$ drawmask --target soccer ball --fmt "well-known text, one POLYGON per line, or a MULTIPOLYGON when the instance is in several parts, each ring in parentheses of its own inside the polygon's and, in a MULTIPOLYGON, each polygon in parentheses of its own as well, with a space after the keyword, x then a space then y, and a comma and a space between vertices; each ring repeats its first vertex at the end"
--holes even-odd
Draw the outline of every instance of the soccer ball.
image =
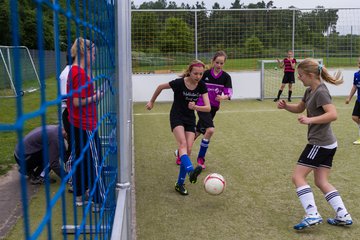
POLYGON ((210 173, 212 174, 207 175, 205 179, 204 180, 204 187, 206 192, 212 195, 218 195, 222 193, 225 189, 226 185, 226 182, 223 176, 219 174, 215 173, 210 173))
POLYGON ((278 68, 276 67, 274 67, 274 70, 278 70, 278 68))

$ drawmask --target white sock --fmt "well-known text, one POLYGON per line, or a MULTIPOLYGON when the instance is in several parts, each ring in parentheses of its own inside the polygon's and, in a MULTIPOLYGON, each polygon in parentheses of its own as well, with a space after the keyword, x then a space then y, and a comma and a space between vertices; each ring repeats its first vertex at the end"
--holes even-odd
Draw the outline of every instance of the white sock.
POLYGON ((314 215, 318 214, 317 207, 315 203, 314 196, 310 186, 309 185, 305 185, 296 189, 297 195, 307 215, 314 215))
POLYGON ((330 205, 332 206, 335 211, 337 215, 337 216, 342 217, 346 214, 348 213, 346 208, 345 207, 341 197, 338 192, 339 191, 335 190, 325 194, 325 198, 330 205))

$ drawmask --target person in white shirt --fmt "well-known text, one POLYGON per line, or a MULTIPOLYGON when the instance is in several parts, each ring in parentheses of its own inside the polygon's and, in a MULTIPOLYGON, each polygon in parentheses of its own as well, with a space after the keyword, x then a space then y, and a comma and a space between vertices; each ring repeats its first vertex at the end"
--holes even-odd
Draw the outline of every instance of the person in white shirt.
MULTIPOLYGON (((67 64, 63 70, 62 71, 59 77, 60 83, 60 91, 61 95, 66 95, 67 93, 67 88, 66 88, 68 76, 70 70, 72 65, 73 60, 74 59, 68 56, 66 57, 67 63, 67 64)), ((63 113, 67 105, 66 104, 67 97, 62 100, 62 106, 61 104, 62 109, 62 113, 63 113)))

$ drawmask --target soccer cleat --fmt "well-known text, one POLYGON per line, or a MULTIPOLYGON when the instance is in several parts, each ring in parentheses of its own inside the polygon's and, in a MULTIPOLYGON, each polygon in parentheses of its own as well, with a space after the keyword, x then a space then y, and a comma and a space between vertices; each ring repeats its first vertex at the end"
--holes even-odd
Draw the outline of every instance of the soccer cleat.
POLYGON ((201 157, 200 156, 197 160, 198 165, 200 165, 204 171, 205 167, 206 169, 205 163, 205 159, 201 157))
POLYGON ((84 200, 82 196, 77 196, 76 199, 76 206, 81 206, 86 205, 88 204, 88 200, 85 196, 84 200))
POLYGON ((30 179, 30 183, 33 185, 40 185, 44 183, 44 178, 43 178, 39 176, 37 177, 31 177, 30 179))
MULTIPOLYGON (((45 181, 44 177, 39 176, 37 177, 31 177, 30 182, 33 185, 40 185, 45 183, 45 181)), ((56 179, 50 178, 49 179, 49 183, 51 184, 56 183, 56 179)))
POLYGON ((349 213, 348 213, 343 216, 344 217, 337 216, 334 218, 328 218, 327 221, 330 225, 341 226, 347 226, 352 225, 353 222, 351 217, 349 213))
POLYGON ((358 139, 352 143, 355 145, 360 145, 360 138, 358 139))
POLYGON ((93 213, 97 213, 100 212, 102 207, 101 204, 97 203, 94 203, 92 206, 92 211, 93 213))
POLYGON ((276 98, 272 101, 276 102, 280 99, 276 98))
POLYGON ((294 229, 297 230, 301 230, 305 228, 320 224, 321 222, 322 224, 322 219, 320 215, 318 214, 314 214, 316 215, 308 215, 303 218, 301 222, 294 226, 294 229))
POLYGON ((89 190, 87 190, 84 195, 85 196, 79 195, 81 196, 76 196, 76 206, 80 206, 87 205, 89 201, 89 190))
POLYGON ((174 154, 176 158, 176 164, 179 165, 181 164, 181 160, 178 152, 178 150, 177 148, 174 152, 174 154))
POLYGON ((182 195, 188 195, 188 192, 186 188, 185 189, 185 184, 181 185, 180 185, 177 183, 175 183, 175 190, 181 194, 182 195))
POLYGON ((197 178, 200 174, 201 173, 203 168, 201 167, 203 166, 198 165, 194 170, 189 173, 189 179, 192 184, 195 184, 197 182, 197 178))
POLYGON ((289 97, 288 102, 291 102, 291 99, 289 97))

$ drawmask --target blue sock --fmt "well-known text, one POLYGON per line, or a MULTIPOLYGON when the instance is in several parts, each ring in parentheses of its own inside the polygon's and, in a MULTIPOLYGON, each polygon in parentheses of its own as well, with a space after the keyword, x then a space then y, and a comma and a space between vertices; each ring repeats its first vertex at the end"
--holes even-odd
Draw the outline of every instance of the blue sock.
POLYGON ((202 139, 200 146, 199 155, 198 153, 198 158, 204 158, 206 154, 208 147, 210 141, 206 139, 202 139))
POLYGON ((183 185, 185 181, 186 175, 186 170, 184 165, 182 164, 180 164, 180 168, 177 184, 179 185, 183 185))
POLYGON ((193 166, 190 159, 186 153, 179 158, 181 159, 180 170, 178 178, 178 182, 176 182, 180 185, 183 185, 185 180, 186 176, 187 173, 193 170, 193 166))
POLYGON ((188 155, 186 154, 185 154, 180 157, 181 161, 181 165, 185 165, 184 166, 187 173, 193 170, 193 166, 191 161, 188 155))

